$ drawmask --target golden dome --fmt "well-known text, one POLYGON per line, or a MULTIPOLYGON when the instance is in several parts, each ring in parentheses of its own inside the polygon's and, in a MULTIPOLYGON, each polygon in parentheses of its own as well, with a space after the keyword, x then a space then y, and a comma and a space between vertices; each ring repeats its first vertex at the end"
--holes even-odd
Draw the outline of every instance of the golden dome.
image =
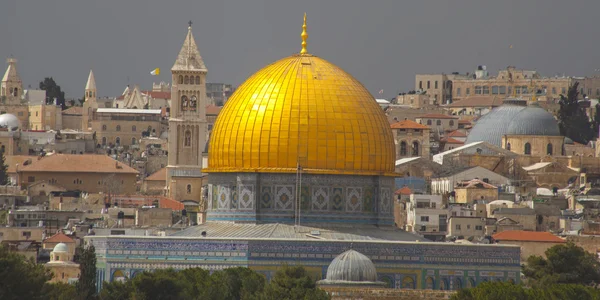
POLYGON ((309 54, 301 54, 284 58, 258 71, 244 82, 227 101, 214 124, 209 143, 209 156, 207 172, 254 172, 295 173, 299 163, 304 173, 374 175, 394 173, 395 148, 389 123, 381 108, 363 85, 343 70, 323 59, 309 54))

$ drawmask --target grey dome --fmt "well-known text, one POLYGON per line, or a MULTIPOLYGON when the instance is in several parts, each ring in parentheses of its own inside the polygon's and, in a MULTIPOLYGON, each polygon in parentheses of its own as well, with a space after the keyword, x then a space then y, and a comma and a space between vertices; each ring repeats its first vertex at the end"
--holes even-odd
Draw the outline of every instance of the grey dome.
POLYGON ((375 266, 369 258, 362 254, 354 250, 349 250, 339 255, 332 261, 328 267, 326 277, 327 281, 363 282, 377 282, 377 272, 375 266))
POLYGON ((550 136, 560 136, 560 131, 556 120, 553 115, 542 108, 538 106, 531 106, 522 110, 515 118, 510 121, 510 125, 506 134, 511 135, 527 135, 550 136))
POLYGON ((64 243, 59 243, 54 247, 53 252, 68 252, 68 246, 64 243))
POLYGON ((525 106, 525 101, 507 100, 505 104, 492 110, 477 121, 467 137, 465 144, 483 141, 502 148, 502 135, 533 135, 560 136, 557 122, 551 114, 539 106, 525 106))
POLYGON ((13 130, 20 128, 20 122, 18 118, 15 115, 6 113, 7 114, 4 114, 0 115, 0 127, 5 128, 7 128, 13 130))

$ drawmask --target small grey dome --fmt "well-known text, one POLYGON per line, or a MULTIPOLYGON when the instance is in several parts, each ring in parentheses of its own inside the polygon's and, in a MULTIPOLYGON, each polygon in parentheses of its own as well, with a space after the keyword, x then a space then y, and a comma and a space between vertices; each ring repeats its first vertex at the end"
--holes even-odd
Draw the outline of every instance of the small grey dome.
POLYGON ((68 252, 68 246, 64 243, 59 243, 54 247, 53 252, 68 252))
POLYGON ((375 267, 371 260, 366 256, 354 250, 349 250, 337 256, 330 264, 327 271, 326 278, 327 281, 338 281, 361 282, 377 282, 377 272, 375 267))
POLYGON ((11 130, 15 130, 19 128, 20 128, 20 122, 19 120, 15 115, 6 113, 7 114, 4 114, 0 115, 0 127, 5 128, 7 128, 11 130))
POLYGON ((557 121, 552 114, 548 112, 544 109, 538 106, 530 106, 519 112, 511 121, 506 134, 511 135, 527 135, 550 136, 560 136, 560 132, 557 121))

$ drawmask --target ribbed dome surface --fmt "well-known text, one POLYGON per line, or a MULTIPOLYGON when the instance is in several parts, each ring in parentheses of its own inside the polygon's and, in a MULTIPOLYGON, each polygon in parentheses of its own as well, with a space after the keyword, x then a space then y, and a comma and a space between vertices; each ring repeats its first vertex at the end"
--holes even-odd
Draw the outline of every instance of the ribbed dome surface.
POLYGON ((377 272, 374 265, 370 259, 364 255, 354 250, 349 250, 337 256, 328 267, 326 278, 327 281, 338 281, 361 282, 377 282, 377 272))
POLYGON ((531 135, 554 136, 560 136, 560 133, 557 122, 551 114, 539 106, 525 106, 509 103, 494 109, 490 112, 480 118, 470 132, 466 140, 465 144, 482 141, 501 147, 503 135, 531 135))
POLYGON ((68 252, 68 246, 64 243, 59 243, 54 247, 53 252, 68 252))
POLYGON ((256 172, 295 173, 299 163, 305 173, 324 174, 378 175, 394 172, 395 148, 391 129, 384 113, 371 94, 360 82, 338 67, 323 59, 309 54, 302 54, 284 58, 258 71, 244 82, 232 95, 218 116, 211 134, 209 146, 210 157, 206 172, 256 172))

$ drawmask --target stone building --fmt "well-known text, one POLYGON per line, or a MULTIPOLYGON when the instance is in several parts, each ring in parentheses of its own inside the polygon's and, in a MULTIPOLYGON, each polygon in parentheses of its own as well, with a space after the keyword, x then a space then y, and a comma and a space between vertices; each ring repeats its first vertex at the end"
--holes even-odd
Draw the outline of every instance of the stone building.
POLYGON ((0 84, 0 113, 3 114, 8 113, 17 117, 23 129, 28 129, 29 121, 29 109, 27 104, 23 100, 24 91, 21 79, 17 71, 17 60, 13 58, 7 59, 8 66, 0 84))
POLYGON ((453 131, 458 129, 458 117, 449 115, 441 114, 425 114, 416 118, 416 122, 427 126, 431 128, 431 130, 439 135, 443 135, 447 131, 453 131))
POLYGON ((399 159, 407 157, 422 157, 429 158, 430 154, 430 128, 410 120, 405 120, 391 124, 392 131, 394 135, 394 140, 396 147, 396 159, 399 159))
POLYGON ((52 283, 58 282, 67 283, 72 283, 76 282, 79 278, 80 274, 79 264, 72 262, 73 255, 68 252, 67 244, 62 243, 58 243, 53 249, 50 255, 50 261, 44 265, 51 271, 53 275, 49 282, 52 283))
POLYGON ((504 231, 493 235, 493 240, 498 244, 515 245, 521 247, 521 261, 524 262, 532 255, 541 256, 545 258, 545 251, 554 246, 566 243, 566 240, 556 236, 549 232, 521 231, 513 230, 515 231, 504 231))
POLYGON ((168 161, 166 179, 168 197, 181 201, 188 200, 202 205, 203 177, 203 159, 202 154, 206 146, 207 134, 206 103, 206 79, 207 69, 201 56, 195 41, 190 23, 186 37, 175 62, 171 69, 172 77, 171 102, 169 125, 168 161))
POLYGON ((414 93, 403 93, 396 96, 396 104, 401 105, 405 105, 410 107, 419 109, 420 108, 436 106, 435 105, 432 98, 427 94, 423 92, 416 92, 414 93))
POLYGON ((490 184, 479 179, 472 179, 472 180, 460 182, 456 184, 454 188, 455 194, 455 203, 461 203, 472 204, 478 201, 483 200, 492 201, 498 199, 498 187, 490 184))

